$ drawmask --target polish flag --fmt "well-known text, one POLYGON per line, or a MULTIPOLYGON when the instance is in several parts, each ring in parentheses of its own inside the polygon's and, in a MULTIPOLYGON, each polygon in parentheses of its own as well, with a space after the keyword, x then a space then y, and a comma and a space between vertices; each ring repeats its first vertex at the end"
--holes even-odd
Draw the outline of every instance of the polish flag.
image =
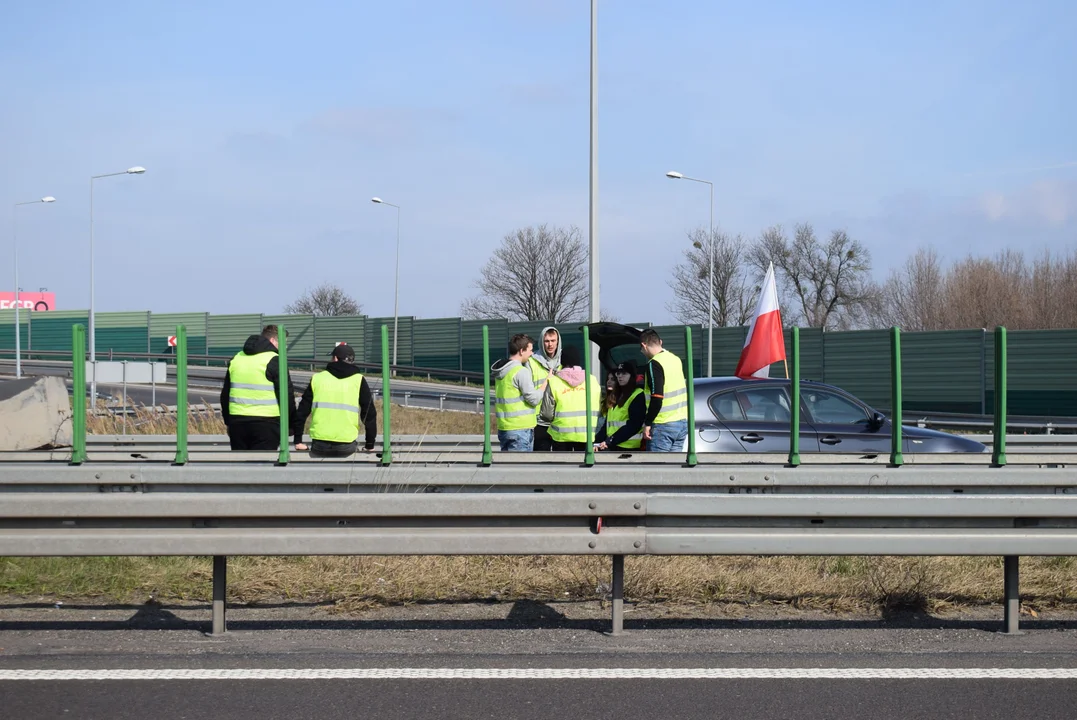
POLYGON ((735 373, 738 378, 756 377, 761 378, 768 378, 771 363, 786 359, 782 324, 778 300, 774 270, 772 262, 765 276, 757 307, 749 329, 735 373))

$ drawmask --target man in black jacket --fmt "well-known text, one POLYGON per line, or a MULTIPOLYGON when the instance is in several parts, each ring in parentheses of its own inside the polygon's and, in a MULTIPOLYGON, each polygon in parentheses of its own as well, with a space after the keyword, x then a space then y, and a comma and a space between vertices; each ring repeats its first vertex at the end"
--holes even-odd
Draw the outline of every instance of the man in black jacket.
POLYGON ((303 394, 296 414, 295 435, 296 450, 304 450, 308 448, 303 442, 303 431, 307 418, 314 412, 315 420, 311 427, 312 444, 310 450, 311 457, 348 457, 357 451, 358 427, 360 421, 365 429, 364 452, 374 451, 377 429, 377 414, 368 382, 354 362, 354 351, 349 345, 341 343, 331 353, 333 360, 327 364, 325 371, 314 376, 303 394), (337 383, 357 376, 359 381, 358 393, 344 397, 328 397, 347 387, 346 383, 337 383), (320 428, 324 428, 327 435, 334 435, 338 440, 319 436, 320 428), (315 397, 320 388, 329 402, 315 397), (319 419, 318 412, 326 413, 325 422, 319 419), (324 403, 328 406, 324 408, 315 407, 319 403, 324 403), (349 441, 338 438, 356 438, 349 441))
MULTIPOLYGON (((226 372, 220 398, 222 416, 227 428, 232 450, 278 450, 280 445, 280 417, 279 408, 281 385, 278 351, 278 330, 276 325, 267 325, 260 334, 249 336, 240 352, 233 357, 226 372)), ((287 376, 290 428, 294 428, 294 386, 289 372, 287 376)))

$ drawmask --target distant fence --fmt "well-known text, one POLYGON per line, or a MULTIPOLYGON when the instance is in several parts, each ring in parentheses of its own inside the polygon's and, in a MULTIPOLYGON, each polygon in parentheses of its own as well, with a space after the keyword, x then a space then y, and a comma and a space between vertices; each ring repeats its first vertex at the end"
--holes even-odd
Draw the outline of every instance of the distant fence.
MULTIPOLYGON (((118 360, 169 352, 168 338, 179 324, 187 326, 189 352, 208 365, 221 364, 241 348, 246 338, 268 323, 284 324, 289 329, 288 350, 292 357, 324 360, 339 341, 354 345, 359 363, 378 364, 381 355, 380 326, 386 323, 393 343, 393 319, 358 316, 319 317, 298 315, 180 313, 158 314, 147 312, 96 313, 96 351, 118 360)), ((910 411, 988 415, 993 407, 993 335, 988 330, 967 330, 902 333, 905 406, 910 411)), ((436 379, 461 380, 461 373, 483 372, 482 325, 488 325, 492 351, 496 357, 514 333, 527 333, 539 341, 543 326, 556 325, 566 344, 582 345, 581 323, 516 322, 454 318, 422 319, 399 317, 398 365, 422 369, 424 374, 436 379)), ((1077 329, 1013 331, 1009 333, 1009 404, 1013 415, 1077 417, 1077 329)), ((838 385, 878 408, 890 406, 889 340, 887 330, 831 332, 805 328, 801 332, 801 377, 838 385)), ((46 351, 71 351, 71 325, 88 323, 88 311, 20 312, 20 332, 24 358, 48 359, 46 351)), ((714 375, 733 373, 748 329, 736 327, 714 329, 714 375)), ((683 326, 628 323, 639 328, 654 327, 663 337, 666 348, 685 358, 683 326)), ((13 358, 14 311, 0 310, 0 358, 13 358)), ((694 375, 706 376, 707 329, 693 324, 694 375)), ((770 374, 784 376, 784 367, 777 363, 770 374)))

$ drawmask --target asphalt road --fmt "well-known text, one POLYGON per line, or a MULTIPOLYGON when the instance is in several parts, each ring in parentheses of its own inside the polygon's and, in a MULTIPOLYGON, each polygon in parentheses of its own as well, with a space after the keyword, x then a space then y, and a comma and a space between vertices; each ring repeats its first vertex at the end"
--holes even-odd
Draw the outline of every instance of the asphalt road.
POLYGON ((582 717, 833 720, 837 718, 1071 718, 1077 689, 1077 618, 1057 619, 1044 612, 1016 638, 999 634, 997 612, 971 618, 911 617, 906 622, 757 610, 749 616, 675 617, 656 609, 630 609, 629 632, 615 638, 604 633, 603 609, 595 603, 552 605, 532 602, 410 606, 342 614, 330 607, 285 603, 231 609, 229 632, 222 637, 205 636, 207 606, 158 606, 60 605, 0 600, 0 695, 5 718, 256 718, 260 720, 346 717, 425 718, 573 718, 582 717))

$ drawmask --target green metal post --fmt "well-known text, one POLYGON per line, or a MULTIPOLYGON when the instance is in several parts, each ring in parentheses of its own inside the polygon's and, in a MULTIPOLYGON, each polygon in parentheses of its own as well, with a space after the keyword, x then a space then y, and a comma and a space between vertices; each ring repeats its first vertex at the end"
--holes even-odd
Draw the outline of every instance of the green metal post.
POLYGON ((391 397, 390 378, 391 370, 389 352, 388 325, 383 323, 381 330, 382 352, 382 387, 383 409, 383 448, 381 464, 387 466, 392 463, 391 438, 391 397))
POLYGON ((589 466, 594 466, 594 424, 592 414, 592 397, 591 392, 593 380, 590 365, 591 353, 590 348, 589 327, 583 326, 583 333, 586 409, 586 441, 584 465, 589 466))
POLYGON ((176 412, 177 425, 176 430, 176 449, 175 464, 184 466, 188 461, 188 434, 189 416, 187 367, 188 357, 187 334, 185 325, 178 325, 176 329, 176 385, 177 389, 176 412))
POLYGON ((697 465, 695 420, 694 405, 694 368, 692 334, 690 326, 685 326, 686 355, 687 373, 686 381, 688 422, 687 445, 687 456, 686 461, 688 466, 693 467, 697 465))
POLYGON ((288 381, 287 346, 286 332, 284 325, 278 325, 278 352, 280 392, 279 396, 280 430, 280 445, 278 463, 285 466, 290 459, 289 409, 293 401, 288 381))
POLYGON ((800 377, 801 373, 800 360, 800 338, 799 327, 793 327, 791 334, 791 340, 792 362, 790 392, 790 449, 788 459, 788 464, 795 467, 801 464, 799 431, 800 425, 800 398, 801 394, 800 377))
POLYGON ((890 334, 891 356, 892 406, 892 447, 890 459, 891 466, 899 466, 903 464, 903 444, 902 425, 903 419, 902 396, 900 333, 900 328, 893 326, 890 334))
POLYGON ((86 330, 84 325, 74 325, 72 329, 72 379, 73 383, 72 404, 72 449, 71 464, 76 465, 83 464, 87 460, 86 449, 86 330))
POLYGON ((994 369, 995 377, 995 403, 993 449, 992 463, 997 466, 1007 465, 1006 446, 1008 376, 1007 331, 1005 327, 998 326, 995 330, 995 365, 994 369))
POLYGON ((482 464, 488 466, 492 464, 491 424, 490 385, 490 364, 489 331, 488 325, 483 325, 483 356, 484 378, 484 440, 482 464))

